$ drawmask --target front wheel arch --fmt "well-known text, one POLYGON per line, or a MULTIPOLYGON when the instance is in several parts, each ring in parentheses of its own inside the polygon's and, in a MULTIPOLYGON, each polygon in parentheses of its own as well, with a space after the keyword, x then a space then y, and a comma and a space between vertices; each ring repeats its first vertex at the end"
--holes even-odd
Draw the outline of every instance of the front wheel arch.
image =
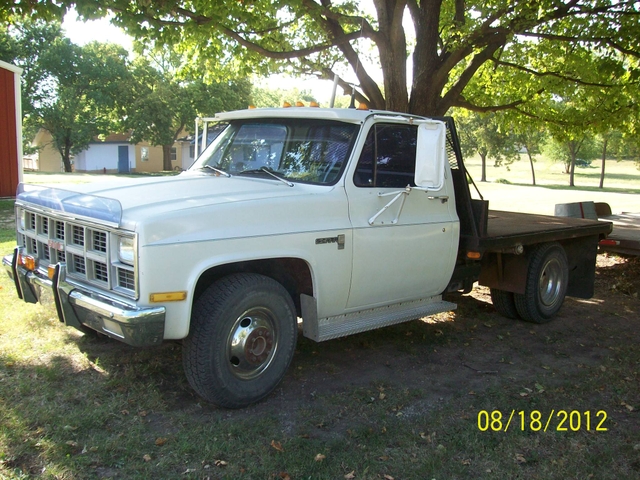
POLYGON ((300 294, 305 294, 313 297, 314 291, 311 268, 308 262, 300 258, 292 257, 278 257, 279 258, 249 260, 217 265, 202 272, 195 284, 193 292, 193 302, 192 309, 200 296, 214 283, 224 277, 240 273, 248 274, 252 273, 261 275, 271 278, 282 285, 289 293, 295 303, 297 315, 301 316, 300 294))

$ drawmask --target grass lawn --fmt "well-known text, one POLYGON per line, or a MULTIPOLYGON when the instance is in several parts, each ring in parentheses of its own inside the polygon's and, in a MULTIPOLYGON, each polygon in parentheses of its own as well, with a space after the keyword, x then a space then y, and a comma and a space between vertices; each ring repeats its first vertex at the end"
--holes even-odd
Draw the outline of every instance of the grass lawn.
MULTIPOLYGON (((606 163, 604 190, 628 193, 640 193, 640 170, 634 160, 620 160, 608 159, 606 163)), ((532 185, 532 179, 530 163, 526 154, 522 154, 519 160, 508 166, 495 167, 492 159, 487 160, 487 181, 492 182, 505 182, 518 185, 532 185)), ((559 188, 568 188, 570 175, 563 173, 564 166, 560 163, 553 162, 543 155, 538 155, 533 158, 536 177, 536 184, 542 186, 555 186, 559 188)), ((599 189, 599 184, 601 164, 601 160, 594 160, 589 167, 575 167, 575 180, 576 188, 585 189, 599 189)), ((464 160, 476 183, 481 179, 481 163, 479 155, 464 160)))

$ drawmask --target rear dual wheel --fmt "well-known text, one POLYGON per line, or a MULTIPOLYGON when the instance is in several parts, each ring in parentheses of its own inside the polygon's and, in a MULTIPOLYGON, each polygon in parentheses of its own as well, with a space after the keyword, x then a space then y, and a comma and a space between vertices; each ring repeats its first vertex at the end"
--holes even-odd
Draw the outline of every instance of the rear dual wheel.
POLYGON ((206 400, 226 408, 240 408, 260 400, 273 391, 283 377, 292 359, 297 339, 297 315, 291 297, 281 284, 268 277, 256 274, 235 274, 223 278, 210 286, 194 304, 190 334, 183 343, 183 365, 187 379, 196 392, 206 400))
POLYGON ((538 323, 545 323, 550 321, 560 309, 565 299, 568 283, 568 263, 565 251, 559 243, 555 242, 540 244, 531 253, 525 286, 525 294, 514 294, 514 302, 518 313, 523 320, 538 323))
POLYGON ((491 288, 490 291, 492 302, 498 313, 506 318, 515 319, 520 318, 515 304, 514 293, 502 290, 491 288))

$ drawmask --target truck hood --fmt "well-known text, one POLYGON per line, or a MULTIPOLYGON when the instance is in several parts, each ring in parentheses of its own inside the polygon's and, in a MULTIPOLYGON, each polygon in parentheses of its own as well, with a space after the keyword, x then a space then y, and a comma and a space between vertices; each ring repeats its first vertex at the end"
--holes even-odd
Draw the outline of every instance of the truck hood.
POLYGON ((185 173, 178 176, 135 179, 124 178, 105 183, 96 183, 64 185, 64 189, 31 185, 20 185, 17 198, 19 202, 32 203, 63 212, 75 216, 103 222, 126 229, 135 229, 135 224, 141 219, 186 209, 200 208, 217 204, 302 195, 311 193, 321 187, 302 184, 296 184, 292 188, 277 180, 242 176, 227 177, 204 174, 185 173))

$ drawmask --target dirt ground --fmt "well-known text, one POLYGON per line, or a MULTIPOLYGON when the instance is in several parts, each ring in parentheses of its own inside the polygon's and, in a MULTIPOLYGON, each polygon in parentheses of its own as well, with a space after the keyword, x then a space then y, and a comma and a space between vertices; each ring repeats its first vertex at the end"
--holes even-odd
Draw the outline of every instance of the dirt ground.
MULTIPOLYGON (((470 295, 449 299, 459 304, 455 312, 319 344, 299 336, 299 346, 290 372, 272 397, 260 404, 249 408, 246 414, 287 406, 295 410, 318 397, 334 394, 356 387, 366 388, 379 383, 394 389, 419 389, 423 394, 404 407, 405 415, 416 415, 463 395, 481 395, 490 388, 506 382, 523 386, 519 390, 533 389, 529 380, 543 373, 550 387, 556 383, 562 383, 580 369, 605 367, 612 350, 626 344, 637 345, 640 340, 640 259, 624 259, 599 254, 595 296, 588 300, 568 298, 558 315, 551 323, 540 325, 507 319, 497 314, 492 306, 488 288, 477 286, 470 295)), ((629 372, 635 382, 640 382, 640 371, 629 372)), ((576 398, 576 403, 583 403, 587 398, 576 398)), ((204 406, 204 411, 212 411, 216 408, 204 406)), ((521 402, 522 396, 513 399, 521 402)))
MULTIPOLYGON (((283 435, 294 436, 309 433, 301 426, 308 422, 305 411, 324 412, 310 437, 327 441, 344 435, 348 430, 369 424, 370 420, 347 410, 355 392, 370 396, 373 403, 381 392, 407 392, 397 407, 407 422, 420 422, 427 415, 452 405, 466 405, 458 414, 468 419, 470 429, 474 428, 478 402, 490 401, 490 408, 506 411, 537 408, 536 394, 545 389, 554 392, 552 397, 558 409, 606 410, 608 425, 616 425, 617 434, 635 436, 634 445, 640 441, 640 415, 629 416, 626 407, 639 399, 620 398, 607 382, 610 366, 627 346, 636 347, 640 341, 640 259, 599 255, 594 298, 587 300, 568 298, 558 315, 551 323, 541 325, 506 319, 497 314, 491 303, 488 288, 476 287, 470 295, 449 299, 458 303, 457 311, 319 344, 300 336, 294 361, 284 380, 267 399, 246 409, 226 411, 202 402, 185 383, 170 375, 157 381, 163 388, 168 410, 184 412, 196 422, 205 422, 220 418, 244 420, 261 416, 279 416, 283 435), (600 381, 595 389, 580 386, 585 371, 591 371, 600 381), (461 401, 463 397, 478 399, 461 401)), ((148 420, 163 433, 171 434, 162 415, 148 420)), ((640 383, 639 368, 629 372, 623 381, 640 383)), ((179 361, 180 347, 176 344, 172 350, 175 362, 179 361)), ((633 468, 640 472, 640 459, 633 468)))

